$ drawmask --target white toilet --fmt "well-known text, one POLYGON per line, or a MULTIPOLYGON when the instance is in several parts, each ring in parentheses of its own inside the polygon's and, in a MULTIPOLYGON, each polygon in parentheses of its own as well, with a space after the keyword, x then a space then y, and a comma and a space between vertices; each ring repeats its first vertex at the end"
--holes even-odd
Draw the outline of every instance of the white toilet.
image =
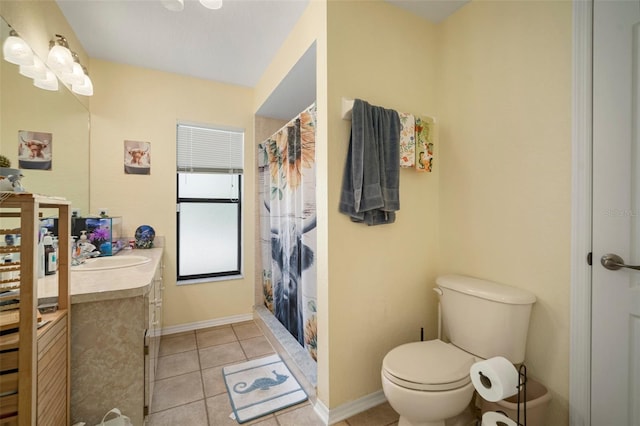
POLYGON ((381 374, 384 393, 389 403, 400 416, 399 426, 445 426, 445 420, 454 418, 464 411, 471 401, 474 390, 469 373, 471 365, 480 360, 502 355, 514 364, 523 363, 531 308, 536 299, 532 293, 514 287, 460 275, 449 275, 437 278, 435 291, 439 294, 442 331, 450 343, 439 340, 409 343, 394 348, 384 358, 381 374))

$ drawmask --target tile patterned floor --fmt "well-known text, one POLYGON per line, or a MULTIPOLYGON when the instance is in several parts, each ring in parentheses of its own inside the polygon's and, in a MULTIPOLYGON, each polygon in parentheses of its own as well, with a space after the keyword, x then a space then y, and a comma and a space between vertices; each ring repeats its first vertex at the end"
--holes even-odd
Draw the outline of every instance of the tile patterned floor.
MULTIPOLYGON (((237 422, 228 417, 232 411, 222 376, 222 368, 226 365, 233 364, 275 353, 274 349, 256 324, 252 321, 164 336, 161 341, 153 400, 148 426, 238 426, 237 422)), ((309 402, 305 402, 244 424, 262 426, 323 426, 309 402)), ((392 426, 398 424, 398 414, 386 403, 335 424, 338 426, 392 426)))

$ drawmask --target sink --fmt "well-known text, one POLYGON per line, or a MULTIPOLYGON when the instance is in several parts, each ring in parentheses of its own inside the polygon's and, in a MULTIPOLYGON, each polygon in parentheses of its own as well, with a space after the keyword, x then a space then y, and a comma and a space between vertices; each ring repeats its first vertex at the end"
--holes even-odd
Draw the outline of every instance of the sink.
POLYGON ((132 267, 142 265, 149 262, 151 259, 143 256, 135 255, 129 255, 125 256, 112 256, 92 258, 86 260, 83 264, 71 267, 71 271, 76 271, 80 272, 85 271, 93 271, 109 269, 132 267))

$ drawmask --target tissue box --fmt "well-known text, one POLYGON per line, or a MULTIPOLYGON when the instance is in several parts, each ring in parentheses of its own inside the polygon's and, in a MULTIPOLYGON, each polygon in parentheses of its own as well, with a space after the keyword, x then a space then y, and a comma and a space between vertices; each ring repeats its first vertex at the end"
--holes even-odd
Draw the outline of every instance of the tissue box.
POLYGON ((105 218, 76 218, 72 222, 72 235, 79 237, 85 230, 88 239, 100 252, 102 256, 110 256, 116 254, 120 248, 119 242, 122 234, 122 224, 121 217, 109 217, 105 218))

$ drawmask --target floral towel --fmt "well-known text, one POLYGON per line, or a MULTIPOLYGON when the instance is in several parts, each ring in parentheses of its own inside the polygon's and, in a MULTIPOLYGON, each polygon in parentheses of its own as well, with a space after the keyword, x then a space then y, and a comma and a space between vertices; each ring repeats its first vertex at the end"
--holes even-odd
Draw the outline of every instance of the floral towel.
POLYGON ((424 172, 432 172, 433 155, 432 128, 433 124, 432 119, 416 117, 415 120, 415 137, 416 141, 415 148, 415 154, 416 158, 415 167, 417 171, 424 172))
POLYGON ((400 166, 405 168, 414 167, 416 155, 416 146, 415 133, 416 135, 415 119, 412 114, 398 112, 401 124, 400 141, 400 166))

